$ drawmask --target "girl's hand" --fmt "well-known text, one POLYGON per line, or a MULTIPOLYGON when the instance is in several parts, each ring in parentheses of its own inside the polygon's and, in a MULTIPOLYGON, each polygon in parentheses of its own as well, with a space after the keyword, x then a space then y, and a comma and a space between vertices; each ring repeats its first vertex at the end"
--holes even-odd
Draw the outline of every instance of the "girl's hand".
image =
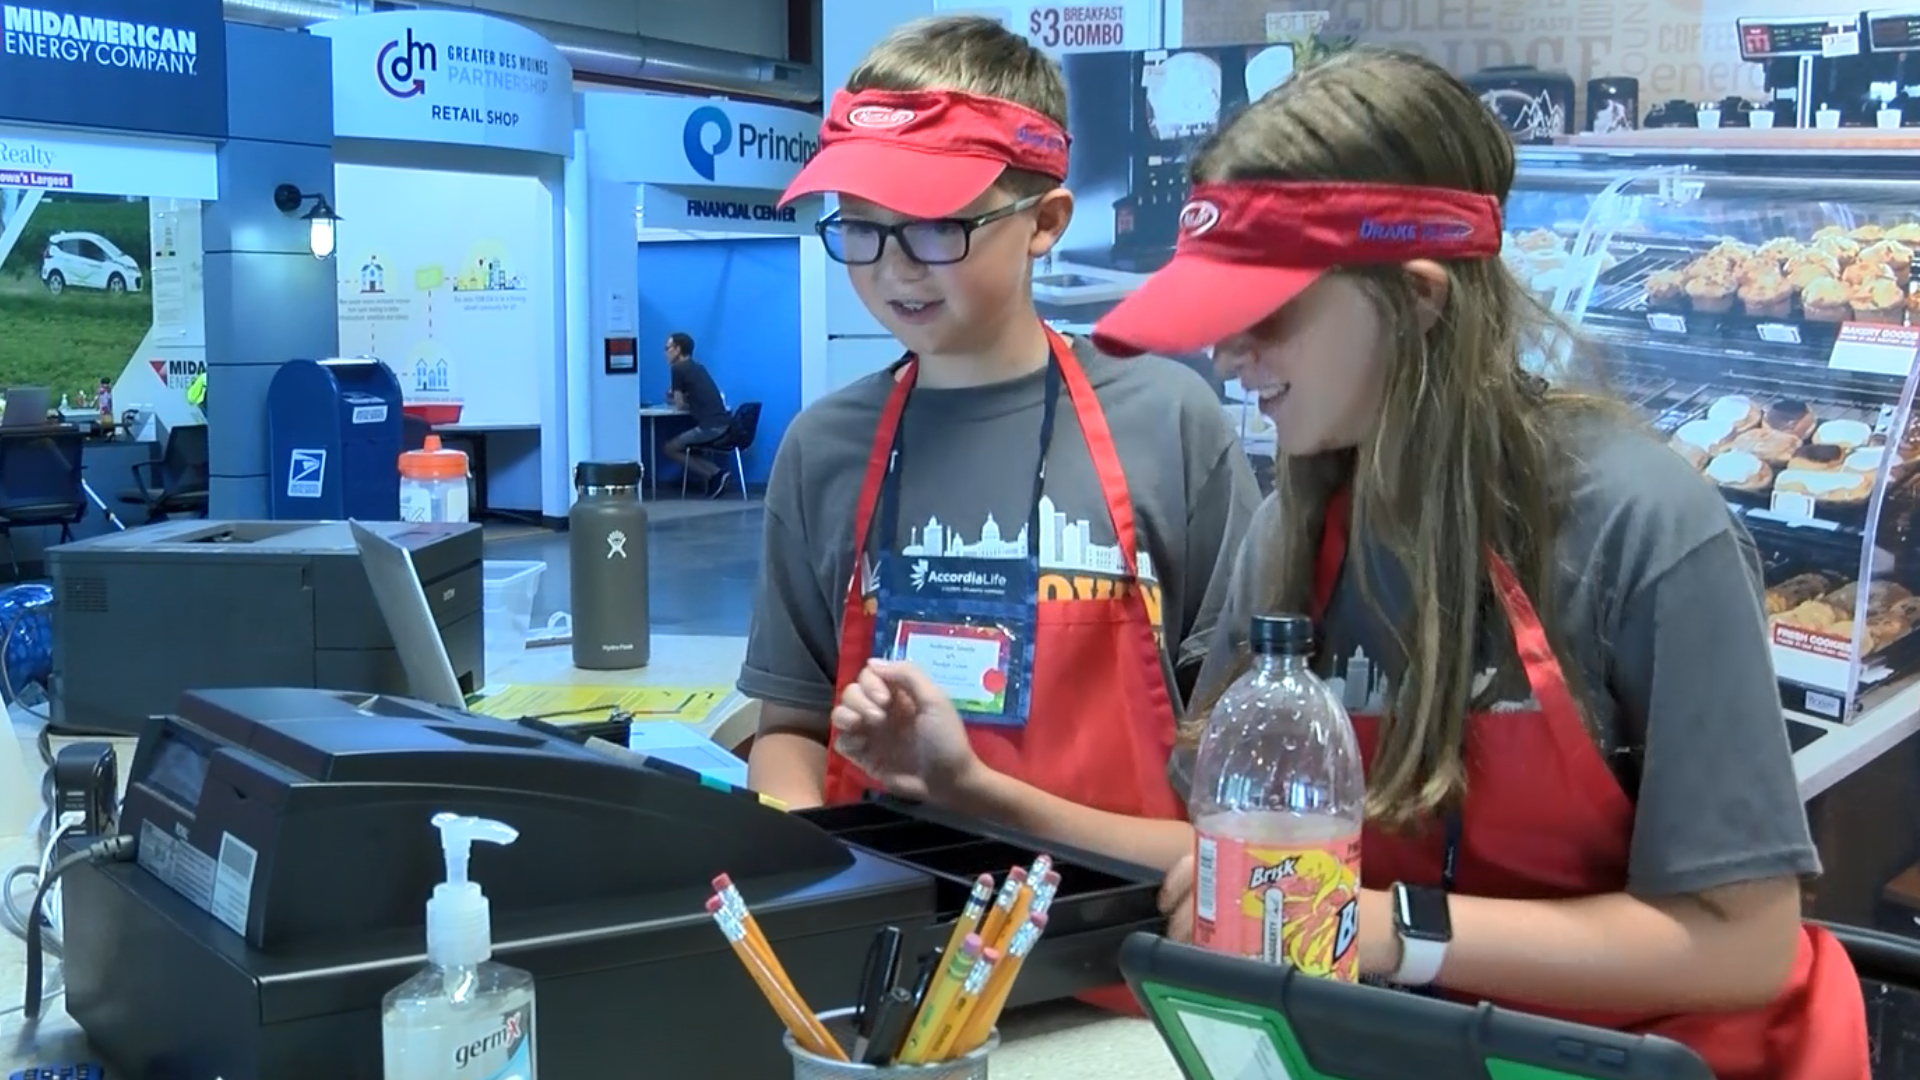
POLYGON ((971 746, 964 723, 948 697, 916 666, 908 662, 872 660, 846 688, 830 717, 836 733, 834 748, 892 794, 911 799, 936 802, 974 779, 983 767, 971 746))
POLYGON ((1194 925, 1194 903, 1195 861, 1192 853, 1181 857, 1168 874, 1159 893, 1159 909, 1169 918, 1166 937, 1181 942, 1192 941, 1194 925))

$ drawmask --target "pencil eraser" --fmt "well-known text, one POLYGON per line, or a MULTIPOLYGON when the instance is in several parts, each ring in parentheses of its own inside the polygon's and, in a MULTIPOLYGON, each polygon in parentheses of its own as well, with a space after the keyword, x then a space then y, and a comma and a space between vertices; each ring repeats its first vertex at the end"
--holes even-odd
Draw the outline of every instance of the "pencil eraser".
POLYGON ((1026 869, 1022 867, 1014 867, 1009 872, 1009 878, 1016 883, 1024 883, 1028 875, 1026 869))
POLYGON ((1049 887, 1057 887, 1061 879, 1059 873, 1055 871, 1050 871, 1044 876, 1043 883, 1049 887))
POLYGON ((991 889, 995 883, 992 875, 987 873, 982 873, 976 880, 976 887, 985 887, 991 889))
POLYGON ((706 903, 706 911, 710 914, 717 914, 724 906, 724 902, 722 898, 716 895, 708 899, 706 903))
POLYGON ((1030 922, 1038 929, 1044 930, 1048 919, 1048 914, 1043 911, 1033 913, 1030 917, 1030 922))
POLYGON ((983 946, 983 941, 979 934, 975 933, 967 935, 963 942, 962 948, 964 953, 976 955, 980 952, 983 946))
POLYGON ((729 875, 723 873, 712 879, 711 885, 717 891, 723 892, 733 887, 731 880, 729 875))
POLYGON ((981 953, 981 958, 989 963, 996 963, 1002 958, 1002 954, 1001 950, 994 948, 987 948, 981 953))

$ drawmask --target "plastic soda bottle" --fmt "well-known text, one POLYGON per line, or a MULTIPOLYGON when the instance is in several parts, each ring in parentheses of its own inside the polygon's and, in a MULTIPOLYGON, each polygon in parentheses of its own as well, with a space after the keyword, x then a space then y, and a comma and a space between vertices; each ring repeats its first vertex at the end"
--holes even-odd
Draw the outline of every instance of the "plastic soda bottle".
POLYGON ((1315 635, 1312 620, 1301 614, 1255 616, 1249 633, 1254 665, 1219 698, 1200 740, 1192 784, 1190 818, 1196 829, 1195 944, 1218 952, 1291 965, 1308 974, 1353 981, 1358 977, 1358 898, 1365 787, 1362 759, 1351 720, 1338 697, 1309 668, 1315 635))

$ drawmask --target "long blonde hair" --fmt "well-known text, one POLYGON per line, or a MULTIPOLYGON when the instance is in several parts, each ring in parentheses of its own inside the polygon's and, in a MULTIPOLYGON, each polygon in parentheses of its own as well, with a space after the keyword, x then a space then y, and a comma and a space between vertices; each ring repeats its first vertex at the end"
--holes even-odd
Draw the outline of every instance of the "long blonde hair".
MULTIPOLYGON (((1249 583, 1267 610, 1307 611, 1327 501, 1342 486, 1351 486, 1351 532, 1388 553, 1405 572, 1413 603, 1405 623, 1382 611, 1363 559, 1350 559, 1362 596, 1399 641, 1407 667, 1381 722, 1368 780, 1367 816, 1390 827, 1406 827, 1457 801, 1465 792, 1464 731, 1474 692, 1478 643, 1512 636, 1487 634, 1489 620, 1506 623, 1489 590, 1485 554, 1489 549, 1511 566, 1536 607, 1564 669, 1576 670, 1555 626, 1555 539, 1563 522, 1569 462, 1564 438, 1572 413, 1606 407, 1600 398, 1553 388, 1523 368, 1522 354, 1564 331, 1496 258, 1447 262, 1450 289, 1445 308, 1430 332, 1418 333, 1415 285, 1399 266, 1342 269, 1367 291, 1388 330, 1385 392, 1373 433, 1355 449, 1277 461, 1276 492, 1282 508, 1268 534, 1255 536, 1263 579, 1249 583)), ((1507 199, 1517 166, 1510 139, 1471 92, 1442 68, 1414 55, 1358 49, 1319 62, 1248 108, 1202 149, 1191 170, 1196 181, 1255 179, 1366 181, 1459 189, 1507 199)), ((1182 733, 1193 740, 1214 701, 1202 700, 1182 733)))

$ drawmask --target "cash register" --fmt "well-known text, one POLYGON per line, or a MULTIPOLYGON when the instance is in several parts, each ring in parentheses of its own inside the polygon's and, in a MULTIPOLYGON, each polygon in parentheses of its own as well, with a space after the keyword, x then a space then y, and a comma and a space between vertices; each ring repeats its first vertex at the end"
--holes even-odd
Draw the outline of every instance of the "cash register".
MULTIPOLYGON (((132 861, 75 865, 64 878, 66 1006, 104 1060, 159 1079, 296 1080, 380 1075, 380 998, 424 964, 424 903, 442 865, 431 816, 440 810, 501 820, 520 831, 518 843, 474 852, 471 869, 491 898, 497 958, 534 974, 538 986, 538 1066, 549 1076, 775 1077, 791 1075, 777 1023, 703 908, 715 875, 731 875, 805 998, 820 1011, 851 1005, 873 932, 891 924, 927 948, 943 941, 977 876, 1031 860, 1043 848, 1031 839, 887 799, 789 815, 748 796, 599 752, 539 723, 493 719, 410 699, 307 688, 194 691, 148 726, 133 761, 119 828, 138 840, 132 861)), ((1014 1005, 1117 982, 1117 947, 1130 931, 1157 928, 1157 873, 1050 847, 1062 879, 1048 933, 1025 967, 1014 1005)))

